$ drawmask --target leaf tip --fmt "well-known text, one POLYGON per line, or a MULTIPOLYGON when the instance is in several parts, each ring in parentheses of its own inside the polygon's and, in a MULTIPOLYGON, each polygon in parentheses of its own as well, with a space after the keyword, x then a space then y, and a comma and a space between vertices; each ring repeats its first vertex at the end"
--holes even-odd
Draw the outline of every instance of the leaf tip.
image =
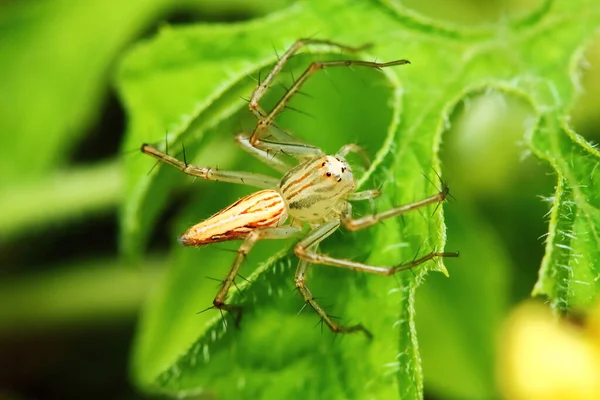
POLYGON ((440 264, 436 270, 436 271, 440 272, 446 276, 448 279, 449 277, 449 273, 447 269, 444 264, 440 264))

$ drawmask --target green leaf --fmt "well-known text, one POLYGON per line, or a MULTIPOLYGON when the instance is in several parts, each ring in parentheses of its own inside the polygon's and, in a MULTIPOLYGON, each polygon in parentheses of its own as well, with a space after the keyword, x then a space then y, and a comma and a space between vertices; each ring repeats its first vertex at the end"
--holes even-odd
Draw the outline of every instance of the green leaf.
POLYGON ((600 173, 598 169, 600 162, 600 152, 571 130, 565 120, 555 121, 544 120, 540 122, 541 127, 534 139, 534 147, 540 156, 547 159, 557 172, 558 181, 554 197, 550 199, 553 203, 550 218, 550 228, 547 238, 546 253, 541 266, 539 279, 534 289, 534 294, 546 294, 551 300, 552 306, 562 312, 575 308, 590 307, 595 300, 600 289, 600 283, 597 279, 600 275, 600 194, 597 189, 600 182, 600 173), (552 133, 543 135, 548 129, 552 129, 552 133))
MULTIPOLYGON (((262 19, 240 24, 165 28, 158 36, 138 45, 123 62, 117 79, 130 119, 126 148, 138 147, 143 142, 158 142, 185 143, 188 161, 230 169, 264 170, 242 153, 224 145, 236 131, 253 129, 238 95, 248 96, 255 83, 247 78, 275 62, 277 55, 299 38, 319 32, 319 36, 355 46, 369 41, 375 46, 356 57, 383 60, 410 58, 412 65, 383 71, 330 70, 311 79, 304 90, 313 98, 297 96, 291 105, 316 116, 315 121, 286 111, 277 122, 304 140, 334 153, 343 143, 356 142, 367 147, 375 162, 363 182, 365 187, 383 183, 383 195, 376 205, 381 209, 426 197, 436 190, 421 174, 434 178, 431 168, 439 171, 438 149, 453 109, 467 96, 495 89, 530 103, 536 120, 524 139, 534 154, 550 161, 562 180, 567 179, 572 194, 556 204, 583 201, 586 218, 575 218, 578 227, 591 229, 589 244, 571 253, 591 255, 588 270, 597 254, 594 239, 598 200, 592 191, 597 154, 563 122, 578 91, 572 81, 583 42, 592 35, 600 19, 600 7, 593 1, 545 2, 527 14, 484 27, 464 29, 430 20, 389 1, 376 2, 303 2, 262 19), (578 160, 586 160, 587 168, 570 166, 578 160), (588 191, 574 189, 578 181, 587 185, 588 191)), ((355 334, 335 340, 310 326, 319 320, 309 309, 296 316, 303 303, 292 291, 295 260, 281 243, 260 243, 243 266, 251 284, 241 280, 230 299, 246 305, 242 330, 224 329, 217 311, 195 314, 210 305, 217 288, 204 276, 224 277, 233 256, 220 248, 235 249, 235 243, 195 250, 174 246, 166 280, 144 311, 133 356, 133 372, 138 385, 146 390, 179 394, 205 392, 225 397, 269 398, 282 396, 336 398, 422 398, 423 380, 415 327, 415 291, 427 271, 442 265, 433 263, 394 279, 364 275, 319 266, 314 268, 308 282, 315 295, 345 322, 362 322, 376 335, 372 343, 355 334)), ((337 234, 324 245, 323 252, 386 266, 411 259, 420 251, 444 248, 445 232, 441 214, 430 209, 354 234, 337 234)), ((167 168, 152 168, 153 161, 141 156, 126 159, 128 197, 122 213, 122 250, 136 258, 143 250, 160 213, 189 178, 167 168)), ((173 220, 173 239, 186 228, 250 191, 219 183, 197 182, 185 210, 173 220)), ((544 269, 560 270, 556 247, 548 251, 544 269)), ((293 69, 298 72, 313 59, 327 55, 295 57, 293 69)), ((591 273, 576 276, 589 284, 588 294, 597 290, 591 273)), ((554 273, 547 278, 552 285, 559 281, 554 273)), ((550 235, 558 228, 551 222, 550 235)))

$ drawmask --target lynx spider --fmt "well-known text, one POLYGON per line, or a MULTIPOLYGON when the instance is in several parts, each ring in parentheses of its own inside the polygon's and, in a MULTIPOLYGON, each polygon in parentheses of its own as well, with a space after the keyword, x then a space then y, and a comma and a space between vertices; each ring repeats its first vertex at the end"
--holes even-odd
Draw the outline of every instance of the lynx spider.
POLYGON ((448 194, 448 187, 425 199, 360 218, 353 218, 350 201, 370 200, 380 195, 378 190, 355 191, 356 181, 345 157, 351 152, 367 157, 362 148, 354 144, 346 144, 334 155, 327 155, 315 146, 291 142, 289 134, 277 128, 274 119, 286 106, 292 97, 315 72, 325 68, 358 66, 378 69, 408 64, 404 59, 383 63, 355 60, 348 60, 313 62, 286 92, 270 112, 263 111, 259 102, 289 59, 305 45, 323 45, 357 53, 365 47, 350 47, 327 40, 301 39, 295 42, 280 58, 266 78, 254 90, 249 102, 249 110, 259 119, 250 137, 240 134, 235 139, 243 149, 283 174, 283 178, 279 180, 269 176, 248 172, 219 170, 192 165, 171 156, 148 144, 142 144, 141 151, 190 175, 204 179, 249 185, 263 189, 241 199, 207 219, 191 227, 178 239, 184 246, 199 246, 222 241, 243 240, 230 270, 214 299, 212 308, 232 312, 237 323, 241 317, 241 306, 225 303, 227 295, 246 256, 259 239, 284 239, 301 235, 303 225, 310 225, 311 231, 295 245, 294 252, 300 261, 295 274, 295 285, 306 303, 311 306, 334 333, 362 332, 370 338, 370 333, 362 324, 343 326, 334 321, 315 300, 306 284, 306 272, 309 264, 320 264, 383 275, 392 275, 439 257, 457 257, 458 253, 433 251, 412 261, 389 267, 370 265, 348 260, 335 258, 317 252, 318 244, 328 237, 342 225, 351 232, 369 227, 383 220, 433 204, 443 202, 448 194), (300 162, 292 168, 281 158, 280 154, 290 155, 300 162), (284 225, 289 218, 291 223, 284 225))

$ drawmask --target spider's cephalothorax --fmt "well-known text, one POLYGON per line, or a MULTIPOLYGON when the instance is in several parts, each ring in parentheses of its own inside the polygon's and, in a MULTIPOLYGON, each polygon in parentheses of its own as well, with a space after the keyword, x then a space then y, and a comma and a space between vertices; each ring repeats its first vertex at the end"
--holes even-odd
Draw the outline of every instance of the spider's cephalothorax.
POLYGON ((383 220, 426 206, 443 202, 448 194, 448 188, 444 186, 439 192, 422 200, 363 217, 353 218, 349 201, 371 200, 380 194, 374 189, 356 192, 356 180, 344 156, 353 151, 366 158, 365 150, 354 144, 345 145, 334 155, 326 155, 321 149, 307 144, 290 142, 290 135, 274 126, 274 120, 308 78, 322 68, 357 66, 380 69, 409 63, 406 59, 382 63, 359 60, 313 62, 269 112, 262 109, 259 102, 289 58, 305 45, 320 45, 337 48, 347 52, 362 50, 325 40, 299 39, 285 52, 265 79, 254 89, 249 104, 249 109, 259 120, 251 135, 238 135, 237 142, 244 150, 284 174, 281 180, 252 172, 228 171, 196 166, 180 160, 148 144, 141 145, 143 152, 190 175, 209 180, 251 185, 262 189, 243 198, 205 220, 193 226, 180 237, 182 245, 197 246, 228 240, 243 240, 231 269, 222 284, 213 302, 213 307, 222 310, 233 311, 238 324, 242 307, 224 302, 246 256, 257 240, 295 238, 303 232, 303 225, 310 225, 310 232, 296 243, 294 252, 300 260, 295 277, 295 285, 306 303, 310 305, 333 332, 339 333, 360 332, 372 336, 362 325, 344 326, 337 323, 321 308, 306 285, 306 270, 310 264, 322 264, 377 274, 390 275, 406 270, 438 257, 455 257, 459 254, 433 251, 419 258, 390 267, 373 265, 332 257, 318 252, 318 245, 342 225, 352 231, 369 227, 383 220), (282 153, 300 160, 298 166, 290 166, 282 153))
POLYGON ((352 171, 347 162, 341 156, 323 156, 303 162, 289 171, 282 179, 278 188, 287 207, 289 216, 300 221, 312 222, 322 220, 332 212, 344 195, 354 190, 356 185, 352 171))

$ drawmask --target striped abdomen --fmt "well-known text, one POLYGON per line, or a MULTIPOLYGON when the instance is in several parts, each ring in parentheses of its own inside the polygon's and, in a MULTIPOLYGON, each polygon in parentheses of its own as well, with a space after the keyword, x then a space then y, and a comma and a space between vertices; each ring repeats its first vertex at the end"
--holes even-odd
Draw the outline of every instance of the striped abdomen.
POLYGON ((252 231, 258 228, 280 226, 285 220, 287 216, 284 200, 276 190, 262 190, 245 197, 207 219, 193 226, 180 237, 178 241, 187 246, 198 246, 223 241, 243 239, 252 231))
POLYGON ((288 208, 288 212, 290 216, 301 221, 316 221, 322 219, 335 207, 342 196, 355 189, 355 182, 351 169, 343 158, 331 156, 324 156, 302 163, 291 170, 282 179, 279 186, 279 190, 285 201, 288 208))

